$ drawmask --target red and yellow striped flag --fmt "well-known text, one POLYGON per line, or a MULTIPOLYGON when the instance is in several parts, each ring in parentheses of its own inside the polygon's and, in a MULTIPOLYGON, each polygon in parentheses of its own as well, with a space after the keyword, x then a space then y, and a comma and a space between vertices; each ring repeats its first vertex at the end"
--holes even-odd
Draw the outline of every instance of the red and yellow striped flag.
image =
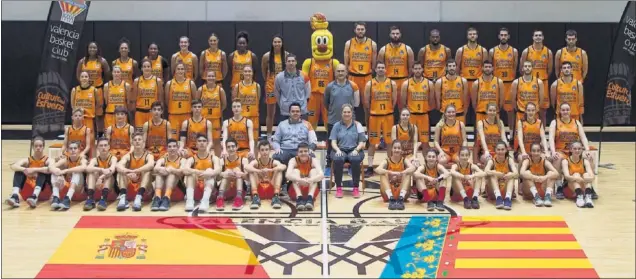
POLYGON ((62 244, 39 273, 37 278, 211 278, 263 278, 268 276, 230 218, 205 218, 173 217, 83 216, 62 244))

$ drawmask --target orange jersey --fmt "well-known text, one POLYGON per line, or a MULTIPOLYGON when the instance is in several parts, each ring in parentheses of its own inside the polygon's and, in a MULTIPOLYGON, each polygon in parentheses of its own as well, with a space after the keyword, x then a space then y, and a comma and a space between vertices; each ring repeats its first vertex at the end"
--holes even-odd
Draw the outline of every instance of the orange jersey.
MULTIPOLYGON (((178 169, 182 166, 180 165, 182 157, 181 156, 177 156, 175 160, 170 160, 168 154, 165 154, 163 158, 164 158, 164 167, 171 167, 177 169, 178 169)), ((195 158, 195 162, 196 161, 198 157, 196 154, 193 157, 195 158)))
POLYGON ((106 110, 104 110, 108 113, 114 113, 115 108, 120 106, 125 107, 127 106, 127 97, 125 85, 125 81, 122 80, 119 85, 115 85, 113 81, 108 82, 108 94, 106 110))
POLYGON ((578 162, 575 162, 573 161, 571 155, 568 159, 568 166, 569 174, 572 175, 576 173, 580 174, 582 176, 585 172, 586 174, 586 169, 583 158, 580 158, 578 162))
POLYGON ((362 75, 366 75, 371 74, 372 70, 373 49, 372 42, 371 38, 367 38, 362 42, 358 42, 356 38, 352 38, 350 41, 349 52, 349 59, 348 72, 353 74, 362 75))
POLYGON ((434 80, 444 75, 446 70, 446 62, 448 58, 446 51, 446 47, 440 43, 438 50, 433 50, 430 45, 425 45, 425 52, 422 58, 424 70, 424 76, 428 79, 434 80))
POLYGON ((228 133, 228 137, 233 138, 237 141, 239 150, 249 149, 249 137, 248 135, 249 131, 247 125, 247 117, 242 117, 242 120, 236 121, 232 118, 228 119, 228 128, 227 126, 228 133))
POLYGON ((483 126, 483 131, 487 146, 490 151, 494 151, 496 146, 497 142, 501 140, 501 133, 500 126, 496 123, 491 124, 486 120, 482 120, 483 126))
POLYGON ((425 78, 418 82, 413 78, 408 79, 407 96, 407 102, 406 100, 407 107, 411 113, 421 114, 423 113, 427 113, 430 111, 429 102, 429 98, 431 91, 429 81, 425 78))
POLYGON ((557 79, 556 94, 556 107, 560 108, 561 104, 566 103, 570 104, 571 111, 571 115, 576 116, 580 115, 580 111, 579 107, 582 107, 582 100, 579 93, 578 80, 574 79, 566 83, 562 78, 557 79))
POLYGON ((100 156, 97 156, 96 159, 97 165, 96 167, 100 168, 105 169, 110 167, 113 156, 109 154, 105 160, 102 160, 100 156))
POLYGON ((273 72, 269 71, 269 63, 268 66, 267 65, 268 69, 266 84, 266 92, 269 93, 273 92, 275 88, 274 89, 274 84, 276 75, 284 70, 281 54, 277 54, 273 53, 270 52, 270 56, 269 59, 273 59, 272 58, 273 55, 274 63, 274 70, 273 72))
POLYGON ((176 54, 176 63, 183 63, 185 66, 185 70, 186 70, 185 74, 186 78, 191 79, 193 78, 194 74, 194 59, 195 55, 191 52, 189 50, 187 54, 183 54, 180 50, 176 54))
POLYGON ((514 80, 516 75, 514 68, 514 49, 509 46, 506 50, 502 50, 499 45, 494 48, 493 56, 494 76, 499 78, 505 82, 509 82, 514 80))
POLYGON ((111 126, 110 143, 111 150, 129 150, 131 146, 130 131, 130 125, 126 124, 120 128, 115 125, 111 126))
POLYGON ((370 99, 370 115, 385 115, 392 114, 394 110, 393 105, 393 95, 392 97, 393 90, 391 80, 388 78, 381 82, 375 78, 371 80, 370 99))
POLYGON ((424 174, 430 177, 436 178, 439 177, 439 172, 437 164, 436 166, 432 168, 428 168, 428 167, 425 163, 424 168, 424 174))
POLYGON ((561 119, 556 119, 556 124, 555 147, 557 151, 564 150, 568 149, 570 144, 575 141, 579 141, 580 139, 578 131, 578 127, 574 119, 570 119, 569 123, 562 122, 561 119))
POLYGON ((406 169, 406 165, 403 157, 398 162, 394 162, 390 159, 392 158, 387 158, 387 170, 390 171, 400 172, 405 170, 406 169))
POLYGON ((231 86, 233 86, 243 79, 243 71, 246 66, 252 66, 252 52, 248 51, 244 54, 241 55, 238 51, 233 52, 232 67, 232 73, 231 86))
POLYGON ((245 85, 243 81, 238 83, 237 98, 241 103, 243 107, 242 116, 251 117, 257 117, 259 114, 259 98, 258 85, 255 81, 248 85, 245 85))
POLYGON ((80 142, 79 150, 82 151, 86 148, 87 144, 86 139, 87 128, 84 124, 82 127, 76 129, 72 125, 68 128, 66 136, 68 144, 69 143, 76 142, 80 142))
POLYGON ((533 161, 532 158, 529 158, 529 169, 531 173, 531 174, 536 175, 542 176, 546 174, 547 172, 547 170, 545 166, 545 162, 543 158, 536 162, 533 161))
POLYGON ((575 79, 583 82, 583 50, 577 47, 574 52, 569 52, 565 46, 561 51, 560 61, 561 65, 565 62, 570 62, 572 65, 572 74, 575 79))
POLYGON ((408 64, 408 53, 406 45, 402 43, 397 47, 395 47, 390 43, 385 46, 385 59, 386 73, 387 77, 392 78, 401 78, 408 77, 409 73, 408 64))
POLYGON ((493 165, 495 171, 506 174, 511 172, 512 169, 511 168, 509 162, 509 161, 506 157, 503 162, 498 162, 496 158, 494 158, 492 159, 494 167, 493 165))
POLYGON ((457 113, 463 113, 465 109, 463 101, 464 101, 464 86, 461 78, 457 76, 452 81, 445 76, 441 78, 442 83, 441 94, 441 107, 440 111, 444 112, 447 106, 451 104, 455 106, 457 113))
POLYGON ((147 162, 147 157, 148 153, 145 151, 144 151, 142 156, 138 158, 134 156, 136 155, 133 153, 130 154, 130 159, 127 164, 128 165, 128 169, 132 169, 133 170, 138 169, 144 166, 147 162))
POLYGON ((28 158, 28 162, 27 167, 30 168, 38 168, 43 167, 47 165, 48 156, 43 156, 43 157, 39 159, 35 159, 33 156, 29 156, 28 158))
POLYGON ((216 81, 220 81, 223 80, 222 67, 222 51, 219 49, 213 52, 208 48, 205 52, 205 56, 201 59, 204 59, 205 71, 201 79, 207 80, 207 73, 211 71, 215 72, 216 81))
POLYGON ((531 123, 526 120, 522 120, 521 124, 522 124, 523 143, 527 150, 531 146, 536 143, 541 144, 541 132, 542 123, 540 119, 535 119, 535 123, 531 123))
POLYGON ((192 100, 193 96, 192 97, 191 79, 186 79, 180 83, 175 79, 171 79, 168 95, 168 110, 169 114, 188 114, 192 112, 191 105, 192 100))
MULTIPOLYGON (((81 165, 81 160, 82 158, 78 156, 78 158, 74 161, 69 157, 71 156, 66 156, 66 169, 70 169, 81 165)), ((72 175, 71 173, 68 173, 64 176, 66 176, 66 180, 70 182, 72 175)))
POLYGON ((152 153, 156 160, 157 158, 167 152, 167 142, 169 138, 169 133, 168 128, 167 121, 162 119, 160 124, 155 125, 152 120, 146 122, 148 125, 146 143, 146 150, 152 153))
POLYGON ((530 81, 526 82, 523 77, 518 78, 517 89, 517 94, 516 98, 517 102, 517 111, 524 112, 528 103, 533 102, 538 108, 540 99, 539 92, 538 80, 534 75, 530 81))
POLYGON ((185 146, 193 150, 197 150, 197 135, 202 134, 207 137, 208 133, 207 128, 207 119, 203 118, 197 122, 193 120, 193 118, 188 119, 186 126, 187 126, 186 131, 187 134, 185 146))
POLYGON ((396 130, 396 140, 401 142, 402 150, 402 152, 404 156, 411 155, 413 154, 413 138, 412 138, 411 134, 415 134, 411 131, 414 129, 410 123, 407 128, 408 129, 401 128, 403 127, 399 124, 394 125, 394 126, 396 130))
POLYGON ((549 49, 545 46, 540 50, 535 50, 533 46, 529 46, 527 53, 527 61, 531 61, 533 66, 532 75, 542 80, 547 80, 548 78, 549 49))
POLYGON ((298 156, 295 157, 296 163, 296 169, 298 169, 299 170, 302 177, 308 177, 312 168, 312 158, 309 158, 306 162, 302 162, 298 156))
POLYGON ((119 66, 121 70, 121 77, 122 79, 130 84, 134 83, 133 82, 134 69, 133 60, 132 58, 128 58, 127 62, 123 62, 122 63, 121 58, 117 58, 114 62, 113 64, 115 64, 112 66, 119 66))
POLYGON ((490 103, 495 103, 499 108, 499 98, 500 98, 499 94, 500 90, 499 85, 499 79, 496 77, 492 77, 491 81, 485 81, 482 76, 479 79, 477 95, 477 103, 476 112, 481 113, 486 113, 487 109, 487 105, 490 103))
POLYGON ((193 156, 194 161, 191 167, 194 169, 202 171, 206 170, 210 168, 214 168, 212 153, 208 153, 207 157, 201 158, 195 153, 193 156))
POLYGON ((152 75, 159 77, 163 77, 163 70, 164 66, 163 61, 163 57, 160 55, 159 54, 155 60, 150 60, 147 56, 143 58, 145 59, 149 59, 151 62, 151 71, 152 75))
POLYGON ((459 152, 459 150, 463 143, 460 121, 455 121, 455 124, 452 126, 448 126, 445 122, 441 128, 440 139, 440 144, 442 148, 446 154, 455 154, 459 152))
POLYGON ((96 91, 95 87, 91 86, 85 89, 82 89, 81 86, 77 86, 75 89, 74 99, 72 101, 72 109, 78 108, 82 108, 84 111, 84 117, 95 118, 96 104, 96 91))
POLYGON ((311 83, 311 87, 312 93, 317 93, 324 94, 325 88, 330 82, 334 80, 334 74, 333 59, 327 60, 316 60, 312 58, 311 63, 310 69, 308 75, 311 83))
POLYGON ((147 79, 142 76, 138 77, 137 92, 136 108, 144 110, 151 110, 151 104, 159 99, 158 94, 158 81, 156 76, 152 76, 151 78, 147 79))
POLYGON ((104 84, 103 75, 103 70, 101 61, 101 57, 99 60, 85 60, 85 63, 80 63, 81 72, 86 71, 89 75, 89 81, 91 86, 99 87, 104 84))
POLYGON ((216 85, 214 89, 209 89, 205 83, 201 89, 202 113, 203 117, 209 120, 212 119, 220 119, 222 115, 221 107, 220 86, 216 85))
POLYGON ((224 157, 224 163, 223 170, 229 169, 233 169, 238 168, 242 171, 243 170, 242 157, 238 156, 237 157, 235 160, 231 160, 227 157, 229 157, 228 155, 225 159, 224 157))
POLYGON ((475 49, 471 49, 468 45, 464 45, 462 49, 461 66, 461 70, 460 75, 468 80, 474 80, 481 77, 484 58, 483 55, 483 50, 482 46, 478 45, 475 49))
MULTIPOLYGON (((266 168, 269 169, 273 169, 274 167, 274 161, 272 158, 268 158, 268 162, 264 164, 262 164, 260 159, 256 161, 258 162, 257 163, 255 167, 257 169, 262 169, 266 168)), ((274 172, 271 172, 267 174, 261 174, 260 177, 262 181, 272 181, 273 179, 274 172)))
POLYGON ((468 175, 472 174, 472 163, 469 162, 466 167, 462 167, 460 162, 457 165, 457 170, 460 174, 464 175, 468 175))

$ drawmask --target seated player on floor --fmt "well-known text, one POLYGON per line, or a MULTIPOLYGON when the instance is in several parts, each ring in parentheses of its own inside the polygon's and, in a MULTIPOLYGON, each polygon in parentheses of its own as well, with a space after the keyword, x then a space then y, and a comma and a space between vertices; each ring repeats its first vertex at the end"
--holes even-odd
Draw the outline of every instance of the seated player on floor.
POLYGON ((179 183, 183 183, 184 172, 181 167, 185 164, 186 159, 182 158, 178 152, 179 148, 178 142, 175 139, 171 138, 167 140, 167 153, 161 156, 156 163, 153 172, 155 179, 154 186, 155 194, 152 201, 151 207, 151 211, 166 211, 170 208, 170 204, 173 190, 179 183))
POLYGON ((185 211, 189 212, 194 210, 195 199, 200 198, 199 211, 206 212, 209 208, 210 200, 213 191, 216 187, 216 178, 221 172, 221 162, 214 154, 209 146, 209 139, 203 134, 198 134, 196 137, 197 142, 196 151, 185 163, 185 167, 182 167, 183 172, 186 176, 186 197, 185 211))
POLYGON ((438 163, 438 152, 434 149, 428 149, 426 153, 425 163, 416 170, 412 177, 416 180, 416 185, 418 192, 418 198, 423 202, 427 202, 427 211, 432 211, 435 209, 441 211, 445 210, 444 202, 447 185, 447 178, 451 175, 445 167, 438 163))
POLYGON ((522 178, 522 192, 525 200, 534 200, 535 206, 540 207, 542 206, 551 207, 552 203, 551 197, 555 182, 559 175, 557 171, 547 159, 542 157, 542 153, 541 146, 536 143, 531 145, 531 152, 530 157, 522 162, 519 172, 522 178))
POLYGON ((438 157, 439 159, 439 163, 448 168, 459 161, 459 152, 460 148, 467 146, 466 128, 463 122, 457 120, 455 106, 450 103, 446 108, 439 123, 435 126, 434 145, 435 149, 437 149, 439 153, 438 157))
POLYGON ((38 200, 43 201, 50 199, 50 192, 40 195, 45 186, 45 183, 50 185, 50 177, 49 166, 54 163, 53 159, 49 159, 44 153, 45 145, 45 141, 42 137, 36 136, 31 142, 31 146, 33 150, 33 155, 23 159, 19 160, 10 166, 14 173, 12 193, 9 199, 5 200, 7 204, 15 208, 19 207, 20 203, 20 198, 18 194, 24 199, 31 208, 35 208, 38 200))
POLYGON ((72 142, 79 142, 79 156, 81 157, 88 158, 87 155, 91 154, 90 146, 91 138, 93 131, 84 124, 84 113, 82 108, 78 108, 73 110, 72 117, 72 123, 70 127, 65 128, 64 141, 62 146, 60 156, 55 160, 63 159, 69 155, 68 149, 68 145, 72 142))
POLYGON ((127 123, 127 119, 128 115, 127 110, 123 107, 116 107, 115 110, 115 125, 106 128, 105 136, 109 141, 110 149, 110 153, 117 158, 118 162, 122 159, 124 155, 131 153, 135 147, 132 143, 132 137, 136 129, 131 125, 127 123))
POLYGON ((404 158, 402 151, 402 144, 399 140, 392 143, 390 156, 385 160, 374 170, 380 177, 380 190, 382 197, 385 202, 389 201, 388 210, 404 210, 405 208, 404 203, 408 198, 407 194, 410 194, 411 176, 416 169, 410 161, 404 158))
POLYGON ((151 174, 154 167, 154 159, 153 155, 144 149, 143 134, 136 131, 133 135, 133 144, 134 148, 133 152, 124 155, 117 165, 117 174, 118 186, 120 190, 119 195, 119 202, 117 208, 118 211, 124 211, 129 207, 128 200, 134 197, 133 206, 133 211, 140 211, 142 206, 142 199, 146 190, 152 186, 152 179, 151 174))
POLYGON ((506 143, 502 141, 499 141, 494 148, 495 155, 489 159, 485 166, 484 171, 488 176, 486 179, 486 186, 489 199, 495 200, 495 205, 497 209, 501 209, 510 210, 512 205, 512 193, 514 190, 514 184, 518 177, 517 167, 514 162, 513 158, 509 157, 506 143))
POLYGON ((90 160, 85 170, 87 177, 86 181, 88 186, 87 189, 87 198, 83 208, 86 211, 92 210, 96 206, 95 199, 99 199, 97 206, 98 211, 104 211, 107 207, 107 200, 109 200, 109 194, 114 190, 115 174, 117 161, 116 157, 110 154, 110 147, 108 139, 104 137, 97 140, 97 149, 98 153, 96 157, 90 160), (96 195, 96 189, 98 194, 96 195))
POLYGON ((593 208, 594 204, 592 200, 592 183, 594 180, 594 173, 590 161, 586 158, 582 156, 583 150, 583 146, 581 142, 576 141, 570 144, 570 151, 571 155, 566 159, 561 161, 562 165, 563 174, 565 178, 564 189, 565 198, 572 199, 576 198, 576 204, 578 207, 593 208))
POLYGON ((277 209, 281 208, 281 204, 279 195, 282 183, 283 173, 287 167, 278 161, 270 157, 271 146, 268 140, 261 140, 258 144, 258 159, 252 161, 245 165, 245 170, 248 171, 251 187, 252 202, 250 206, 251 209, 259 209, 261 204, 261 199, 271 199, 272 200, 271 204, 272 208, 277 209))
POLYGON ((65 210, 69 210, 71 199, 78 201, 83 199, 80 195, 83 191, 85 184, 84 172, 87 162, 85 158, 80 156, 79 148, 80 144, 77 142, 71 142, 68 146, 68 151, 69 155, 61 159, 54 164, 50 166, 51 177, 51 181, 53 185, 52 194, 53 197, 51 207, 54 210, 60 209, 65 210))
POLYGON ((225 206, 225 199, 229 200, 234 199, 232 209, 236 211, 242 209, 244 204, 243 198, 244 198, 243 186, 245 181, 248 177, 246 172, 244 166, 248 164, 248 159, 239 155, 237 151, 238 147, 237 140, 230 138, 224 142, 225 146, 224 151, 228 153, 223 160, 223 166, 221 174, 221 182, 216 200, 216 207, 217 211, 223 211, 225 206))
POLYGON ((480 191, 480 185, 483 184, 483 178, 487 175, 477 165, 470 162, 471 152, 468 148, 464 146, 459 150, 459 162, 452 165, 450 172, 453 177, 451 193, 451 200, 455 202, 463 200, 465 210, 466 209, 480 209, 478 198, 480 191))
POLYGON ((297 156, 289 160, 289 162, 287 166, 286 177, 292 184, 292 186, 289 190, 289 198, 296 201, 296 207, 298 211, 312 211, 314 207, 314 199, 318 192, 318 186, 324 177, 324 173, 317 158, 310 157, 309 146, 307 143, 299 143, 297 151, 297 156))

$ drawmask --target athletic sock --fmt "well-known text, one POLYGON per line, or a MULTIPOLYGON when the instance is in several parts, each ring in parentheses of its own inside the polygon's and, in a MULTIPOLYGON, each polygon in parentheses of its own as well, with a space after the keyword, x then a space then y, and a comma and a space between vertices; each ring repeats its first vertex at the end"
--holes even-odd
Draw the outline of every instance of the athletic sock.
POLYGON ((13 187, 12 194, 12 195, 15 194, 19 194, 20 190, 20 188, 18 187, 13 187))
POLYGON ((480 191, 474 190, 473 193, 473 198, 475 198, 479 197, 480 193, 480 191))
POLYGON ((446 187, 439 187, 438 200, 439 201, 444 201, 446 192, 446 187))
POLYGON ((493 190, 495 198, 501 197, 501 193, 500 193, 499 189, 495 189, 494 192, 493 190))
POLYGON ((95 190, 93 189, 88 189, 87 192, 87 197, 88 199, 92 199, 94 196, 95 190))
POLYGON ((577 188, 576 190, 575 188, 575 193, 578 197, 578 195, 582 195, 583 194, 583 190, 581 188, 577 188))
POLYGON ((155 191, 155 196, 157 197, 161 197, 162 190, 160 188, 156 188, 155 191))
POLYGON ((466 198, 467 196, 466 192, 463 188, 461 191, 460 189, 460 194, 462 198, 466 198))
POLYGON ((41 191, 42 187, 38 186, 37 185, 34 189, 33 195, 37 198, 39 195, 41 191))
POLYGON ((201 201, 209 201, 211 194, 212 190, 209 188, 208 187, 204 188, 204 189, 201 201))
POLYGON ((391 190, 390 189, 386 189, 388 190, 385 190, 385 194, 388 196, 386 197, 393 198, 393 194, 391 190))
POLYGON ((146 188, 140 188, 137 193, 137 196, 143 196, 145 192, 146 188))
POLYGON ((109 192, 109 188, 103 188, 101 192, 101 199, 105 199, 103 200, 107 199, 109 192))
POLYGON ((538 193, 536 186, 532 186, 530 189, 530 191, 533 197, 536 197, 538 193))
POLYGON ((224 194, 225 190, 219 190, 218 194, 217 199, 219 198, 223 198, 225 197, 224 194))
POLYGON ((588 194, 592 194, 592 189, 590 188, 586 188, 585 191, 586 196, 588 194))
POLYGON ((73 196, 75 191, 75 187, 73 187, 73 184, 68 191, 66 195, 66 198, 67 196, 70 200, 73 196))
POLYGON ((399 197, 405 198, 406 192, 408 191, 402 190, 401 190, 399 194, 401 196, 399 197))
POLYGON ((58 197, 59 199, 59 188, 54 186, 52 188, 52 196, 54 197, 58 197))
POLYGON ((553 191, 552 188, 548 188, 546 191, 546 196, 549 195, 551 195, 553 191))
POLYGON ((168 189, 168 187, 165 191, 165 195, 163 195, 169 199, 171 198, 172 192, 172 188, 168 189))
POLYGON ((194 188, 192 187, 188 187, 186 190, 186 199, 189 200, 194 200, 194 188))
POLYGON ((373 160, 374 156, 368 156, 368 167, 372 168, 373 164, 373 160))

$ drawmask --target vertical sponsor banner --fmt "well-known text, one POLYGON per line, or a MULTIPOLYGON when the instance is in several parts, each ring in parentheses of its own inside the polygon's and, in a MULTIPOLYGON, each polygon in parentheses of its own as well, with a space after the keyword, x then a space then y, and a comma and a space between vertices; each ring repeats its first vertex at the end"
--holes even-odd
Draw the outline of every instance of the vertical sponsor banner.
POLYGON ((35 104, 32 133, 47 138, 52 138, 63 133, 66 109, 70 96, 70 83, 75 72, 76 56, 82 32, 90 3, 83 0, 61 0, 59 1, 52 1, 49 13, 45 34, 41 65, 36 85, 35 104))
POLYGON ((636 2, 629 0, 624 11, 615 36, 608 74, 605 99, 602 126, 622 125, 629 124, 631 115, 632 99, 631 90, 634 86, 636 71, 636 2))

